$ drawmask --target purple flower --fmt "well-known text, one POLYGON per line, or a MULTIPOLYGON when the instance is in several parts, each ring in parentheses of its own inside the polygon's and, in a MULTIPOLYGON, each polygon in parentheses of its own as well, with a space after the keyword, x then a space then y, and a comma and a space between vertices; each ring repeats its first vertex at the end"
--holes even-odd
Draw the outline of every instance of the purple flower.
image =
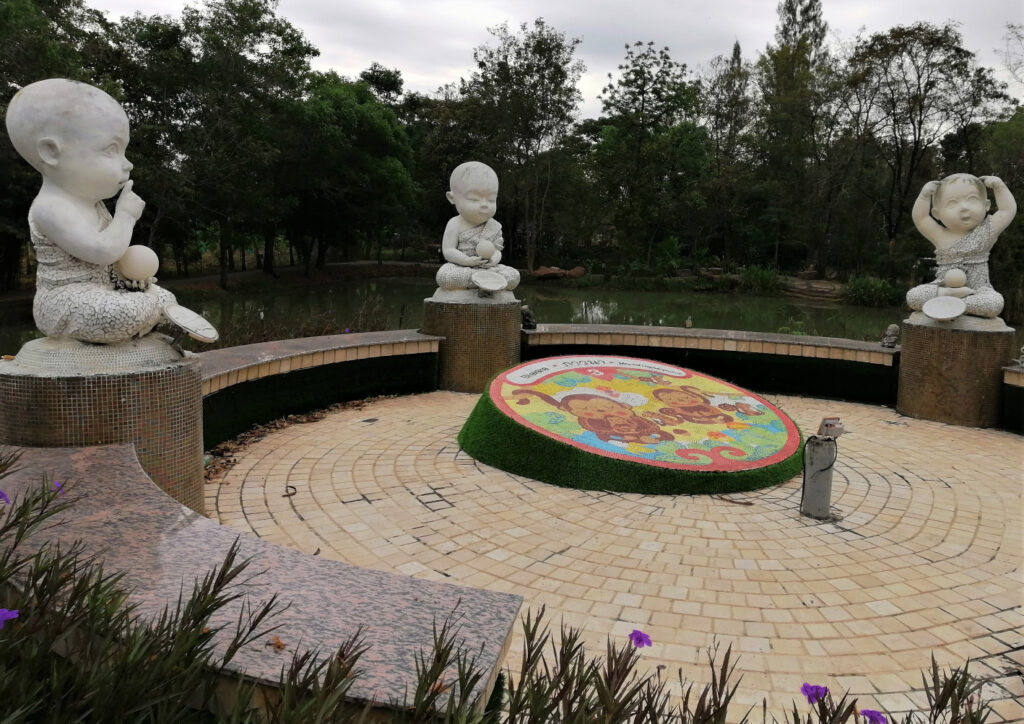
POLYGON ((6 493, 2 491, 0 491, 0 501, 1 501, 6 504, 10 504, 10 500, 6 493))
POLYGON ((870 724, 887 724, 887 718, 880 711, 875 710, 864 709, 860 711, 861 716, 870 724))
POLYGON ((4 622, 17 618, 19 615, 19 610, 11 610, 4 608, 0 608, 0 629, 4 629, 4 622))
POLYGON ((806 697, 809 704, 813 704, 822 699, 829 694, 827 687, 804 683, 801 688, 801 693, 806 697))
POLYGON ((63 495, 64 493, 61 482, 57 480, 52 481, 52 486, 59 494, 63 495))
POLYGON ((629 635, 629 638, 635 647, 640 648, 647 646, 648 647, 652 645, 650 637, 645 633, 635 628, 629 635))
POLYGON ((344 331, 344 333, 349 333, 350 331, 350 329, 349 328, 345 328, 344 331))

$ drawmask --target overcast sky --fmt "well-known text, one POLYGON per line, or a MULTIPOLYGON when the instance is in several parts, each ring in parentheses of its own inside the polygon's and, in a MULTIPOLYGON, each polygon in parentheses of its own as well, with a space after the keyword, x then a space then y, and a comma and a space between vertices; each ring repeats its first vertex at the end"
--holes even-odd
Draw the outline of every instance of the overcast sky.
MULTIPOLYGON (((542 16, 550 26, 583 40, 576 53, 588 68, 579 88, 583 94, 582 116, 597 116, 600 112, 599 93, 623 58, 625 44, 639 40, 670 48, 672 58, 696 70, 717 55, 730 53, 734 41, 739 40, 745 59, 751 59, 774 38, 777 0, 636 0, 628 4, 623 0, 303 0, 279 0, 278 13, 300 28, 321 53, 313 66, 353 77, 375 61, 401 70, 407 89, 428 93, 469 73, 474 48, 491 40, 487 28, 506 22, 513 28, 542 16)), ((980 63, 1001 71, 1002 65, 995 51, 1005 47, 1006 23, 1024 24, 1024 0, 822 0, 824 16, 834 40, 849 41, 862 29, 868 34, 919 21, 941 24, 951 20, 959 24, 966 48, 976 54, 980 63)), ((183 6, 203 3, 168 0, 91 0, 90 4, 114 18, 133 13, 178 15, 183 6)), ((1024 89, 1018 85, 1009 89, 1019 99, 1024 99, 1024 89)))

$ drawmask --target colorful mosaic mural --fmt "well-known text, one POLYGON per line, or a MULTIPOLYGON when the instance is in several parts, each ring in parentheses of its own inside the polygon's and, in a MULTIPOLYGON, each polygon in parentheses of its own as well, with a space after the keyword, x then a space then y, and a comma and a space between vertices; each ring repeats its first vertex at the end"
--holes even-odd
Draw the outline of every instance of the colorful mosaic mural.
POLYGON ((492 382, 488 393, 494 405, 511 419, 546 436, 597 455, 654 466, 705 472, 734 472, 774 465, 794 455, 800 444, 800 435, 794 423, 778 408, 750 391, 698 372, 658 362, 625 357, 565 356, 527 362, 500 374, 492 382))

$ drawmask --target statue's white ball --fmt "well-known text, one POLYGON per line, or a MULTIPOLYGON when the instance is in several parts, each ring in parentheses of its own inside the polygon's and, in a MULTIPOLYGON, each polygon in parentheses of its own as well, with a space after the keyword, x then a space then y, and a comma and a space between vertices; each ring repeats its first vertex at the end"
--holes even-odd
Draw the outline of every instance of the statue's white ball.
POLYGON ((156 254, 149 247, 138 245, 128 246, 128 248, 119 260, 115 264, 115 269, 123 278, 134 281, 144 281, 156 275, 159 265, 159 260, 156 254))
POLYGON ((944 276, 944 286, 952 288, 960 288, 966 285, 967 279, 965 272, 959 269, 954 268, 947 271, 944 276))
POLYGON ((477 244, 476 249, 476 255, 484 259, 490 259, 494 254, 496 250, 495 245, 490 241, 485 239, 477 244))

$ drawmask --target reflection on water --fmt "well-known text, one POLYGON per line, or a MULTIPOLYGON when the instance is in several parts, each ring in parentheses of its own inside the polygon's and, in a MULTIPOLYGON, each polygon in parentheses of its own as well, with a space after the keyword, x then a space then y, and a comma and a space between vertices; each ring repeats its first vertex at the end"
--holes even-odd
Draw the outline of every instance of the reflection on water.
MULTIPOLYGON (((614 291, 590 289, 569 289, 534 283, 518 287, 516 295, 531 306, 539 323, 621 324, 684 327, 687 317, 692 318, 693 327, 802 334, 880 341, 888 324, 901 321, 907 314, 902 307, 872 309, 784 297, 755 297, 738 294, 614 291)), ((423 300, 434 292, 434 280, 404 278, 346 281, 337 284, 276 292, 245 292, 197 291, 183 288, 176 292, 181 303, 203 314, 222 331, 234 326, 255 327, 266 324, 278 329, 315 329, 318 323, 332 322, 336 326, 355 326, 361 319, 363 328, 390 329, 415 329, 421 325, 423 300)), ((37 336, 32 322, 30 301, 0 304, 0 354, 14 354, 26 340, 37 336)), ((1018 331, 1018 346, 1024 342, 1018 331)))

